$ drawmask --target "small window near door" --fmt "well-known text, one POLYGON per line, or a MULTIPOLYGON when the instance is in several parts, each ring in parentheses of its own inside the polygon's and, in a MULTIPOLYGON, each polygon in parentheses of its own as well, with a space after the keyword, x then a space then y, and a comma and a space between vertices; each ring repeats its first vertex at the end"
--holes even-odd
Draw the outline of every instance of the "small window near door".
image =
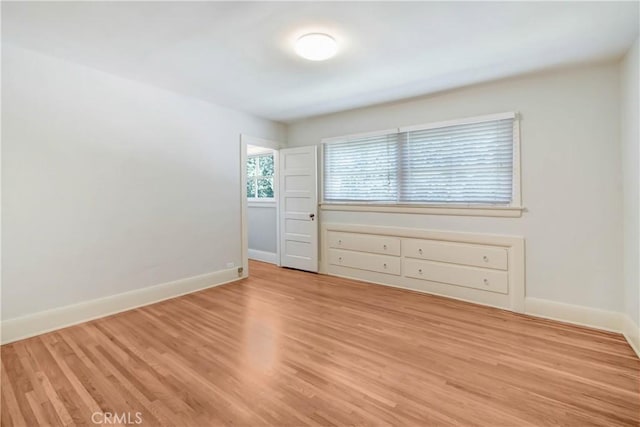
POLYGON ((251 200, 274 200, 274 157, 272 152, 268 154, 264 154, 248 156, 247 161, 247 197, 251 200))

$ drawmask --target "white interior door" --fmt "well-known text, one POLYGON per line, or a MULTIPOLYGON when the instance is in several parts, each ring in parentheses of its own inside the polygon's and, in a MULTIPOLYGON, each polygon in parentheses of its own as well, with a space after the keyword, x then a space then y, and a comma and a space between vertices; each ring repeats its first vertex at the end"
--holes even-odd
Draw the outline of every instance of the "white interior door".
POLYGON ((317 164, 317 146, 313 146, 294 148, 280 149, 280 240, 281 266, 314 272, 318 272, 318 243, 317 164))

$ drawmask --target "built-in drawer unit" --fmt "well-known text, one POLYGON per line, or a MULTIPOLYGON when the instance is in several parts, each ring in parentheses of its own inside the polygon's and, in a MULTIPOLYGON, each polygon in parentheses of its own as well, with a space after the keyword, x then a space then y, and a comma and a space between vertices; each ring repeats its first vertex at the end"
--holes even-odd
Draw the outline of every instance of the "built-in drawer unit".
POLYGON ((331 265, 346 267, 375 272, 399 276, 401 272, 401 265, 400 258, 392 256, 380 255, 368 253, 336 249, 330 248, 328 252, 328 260, 331 265))
POLYGON ((504 235, 357 224, 332 223, 322 223, 322 238, 321 272, 334 275, 440 295, 520 312, 524 312, 525 290, 525 241, 523 237, 504 235))
POLYGON ((414 239, 402 239, 402 252, 405 257, 436 261, 488 268, 494 269, 507 270, 508 266, 508 258, 507 249, 493 246, 430 240, 414 239))
POLYGON ((505 294, 508 293, 508 277, 507 272, 503 271, 432 261, 420 260, 405 258, 403 261, 403 270, 406 277, 466 287, 505 294))
POLYGON ((366 234, 338 232, 328 232, 328 243, 330 248, 349 250, 372 253, 400 256, 401 250, 401 243, 400 239, 396 237, 378 236, 366 234))

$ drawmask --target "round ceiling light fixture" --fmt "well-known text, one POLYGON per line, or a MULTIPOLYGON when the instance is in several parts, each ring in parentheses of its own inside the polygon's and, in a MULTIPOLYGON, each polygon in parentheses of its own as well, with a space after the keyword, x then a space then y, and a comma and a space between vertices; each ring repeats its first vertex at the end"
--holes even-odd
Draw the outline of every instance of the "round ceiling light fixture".
POLYGON ((321 33, 310 33, 302 36, 296 41, 295 50, 298 55, 306 59, 314 61, 321 61, 326 60, 332 57, 337 53, 338 47, 335 39, 327 34, 321 33))

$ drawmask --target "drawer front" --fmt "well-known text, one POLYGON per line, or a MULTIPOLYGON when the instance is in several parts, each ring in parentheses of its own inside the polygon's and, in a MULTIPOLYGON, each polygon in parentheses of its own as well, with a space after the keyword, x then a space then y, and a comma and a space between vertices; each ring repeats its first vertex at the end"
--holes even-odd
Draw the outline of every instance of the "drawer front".
POLYGON ((504 294, 508 294, 508 277, 507 272, 496 270, 464 266, 446 263, 408 259, 403 260, 404 275, 407 277, 449 284, 478 289, 504 294))
POLYGON ((328 240, 330 248, 342 249, 373 253, 400 256, 400 239, 395 237, 390 237, 355 233, 337 232, 332 231, 328 233, 328 240))
POLYGON ((499 247, 431 240, 403 239, 402 242, 403 255, 406 257, 451 263, 503 270, 507 270, 508 264, 507 259, 507 249, 499 247))
POLYGON ((341 266, 370 271, 400 276, 400 258, 391 256, 379 255, 361 252, 356 252, 333 249, 329 249, 329 263, 333 265, 341 266))

